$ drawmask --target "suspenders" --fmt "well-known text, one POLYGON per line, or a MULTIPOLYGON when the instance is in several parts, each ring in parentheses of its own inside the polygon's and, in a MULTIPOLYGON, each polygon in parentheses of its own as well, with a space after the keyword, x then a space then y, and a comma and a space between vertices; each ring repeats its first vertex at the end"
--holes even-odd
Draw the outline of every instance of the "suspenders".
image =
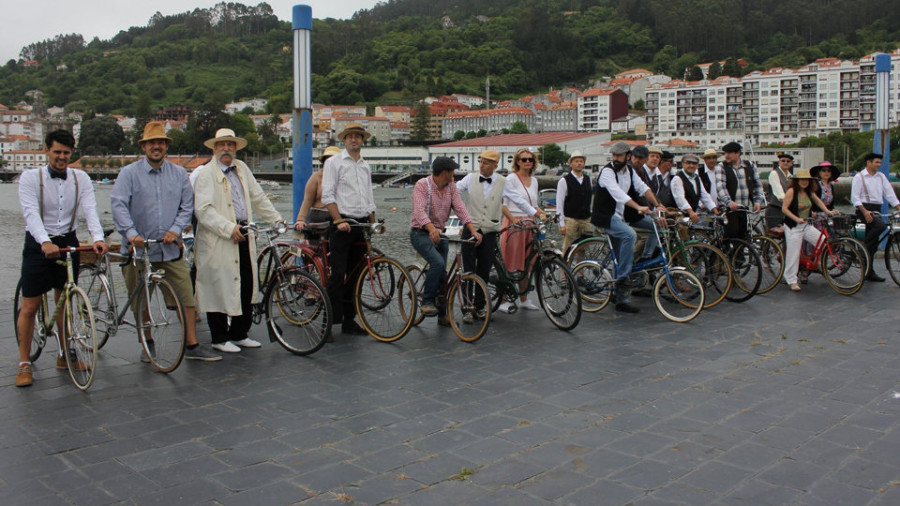
MULTIPOLYGON (((79 185, 77 176, 73 171, 73 175, 75 187, 75 196, 72 216, 67 233, 71 233, 74 229, 76 223, 79 194, 79 185)), ((44 194, 43 171, 40 172, 39 177, 40 190, 39 193, 39 209, 42 222, 43 222, 44 212, 43 198, 44 194)))

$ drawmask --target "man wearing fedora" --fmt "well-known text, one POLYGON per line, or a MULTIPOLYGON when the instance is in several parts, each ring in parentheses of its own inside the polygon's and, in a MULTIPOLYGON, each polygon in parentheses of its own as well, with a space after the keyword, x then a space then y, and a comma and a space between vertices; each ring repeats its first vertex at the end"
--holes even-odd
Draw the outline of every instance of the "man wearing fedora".
POLYGON ((197 169, 198 173, 194 187, 194 203, 198 224, 195 236, 195 262, 197 266, 196 297, 198 307, 207 314, 213 348, 224 353, 238 353, 243 348, 259 348, 261 344, 248 336, 252 323, 252 304, 260 302, 261 296, 258 285, 255 234, 245 228, 256 216, 269 223, 284 221, 272 204, 246 164, 236 158, 237 151, 247 146, 247 141, 239 137, 229 128, 218 129, 213 138, 203 144, 213 150, 213 158, 205 165, 197 169))
POLYGON ((709 194, 712 202, 717 204, 717 195, 715 174, 718 163, 718 151, 714 148, 708 148, 703 154, 701 158, 703 163, 699 164, 697 172, 704 187, 709 194))
MULTIPOLYGON (((165 160, 168 147, 172 141, 166 134, 163 122, 153 121, 146 124, 139 145, 146 157, 121 169, 111 192, 111 210, 116 228, 139 255, 149 255, 153 269, 163 269, 168 281, 181 301, 185 312, 186 348, 185 359, 215 361, 223 358, 200 346, 197 340, 194 295, 187 266, 182 259, 181 235, 183 230, 190 225, 193 208, 193 192, 185 168, 165 160), (145 244, 145 239, 161 240, 162 244, 145 244)), ((132 265, 125 265, 123 271, 128 292, 132 292, 138 281, 140 269, 132 265)), ((147 356, 142 355, 141 361, 149 361, 147 356)), ((148 343, 149 349, 153 352, 152 343, 148 343)))
POLYGON ((352 219, 357 221, 374 223, 376 209, 371 180, 371 170, 361 153, 362 144, 372 135, 359 123, 351 122, 338 134, 338 139, 344 143, 345 149, 327 160, 323 168, 322 199, 335 225, 330 236, 329 245, 331 272, 328 281, 327 290, 335 315, 334 323, 342 323, 343 334, 365 335, 366 331, 354 320, 354 307, 352 301, 352 280, 344 280, 345 276, 364 257, 364 232, 359 228, 351 227, 347 220, 352 219))
POLYGON ((591 235, 593 226, 590 221, 591 215, 591 209, 592 187, 590 177, 585 177, 583 172, 586 162, 586 158, 581 151, 575 150, 567 161, 572 170, 558 181, 556 197, 556 206, 559 222, 559 231, 564 237, 562 248, 564 252, 569 245, 576 241, 582 236, 591 235))
POLYGON ((771 229, 781 226, 784 221, 784 215, 781 210, 784 196, 789 184, 789 180, 793 173, 794 157, 788 153, 783 152, 778 155, 778 162, 768 176, 769 191, 766 197, 767 201, 766 216, 766 226, 771 229))

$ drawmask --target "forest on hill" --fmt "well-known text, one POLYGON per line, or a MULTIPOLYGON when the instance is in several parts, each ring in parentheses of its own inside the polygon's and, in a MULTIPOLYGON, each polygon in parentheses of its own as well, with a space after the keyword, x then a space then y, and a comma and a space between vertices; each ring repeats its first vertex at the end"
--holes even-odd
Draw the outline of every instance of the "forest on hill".
MULTIPOLYGON (((455 92, 482 95, 486 77, 491 79, 492 97, 512 97, 567 85, 586 86, 590 81, 628 68, 643 67, 679 78, 694 64, 735 57, 751 62, 745 71, 776 66, 796 67, 825 56, 852 60, 876 51, 890 51, 900 45, 900 3, 895 0, 492 0, 391 0, 356 13, 350 20, 315 19, 312 36, 313 100, 321 104, 408 103, 426 96, 455 92)), ((42 90, 45 104, 64 106, 71 110, 138 115, 162 106, 188 106, 196 110, 215 111, 227 102, 254 97, 269 98, 269 112, 287 112, 291 105, 292 40, 290 23, 279 21, 267 3, 250 6, 225 1, 213 7, 167 16, 156 14, 145 25, 125 28, 111 39, 86 41, 76 33, 24 45, 19 58, 0 66, 0 103, 18 104, 29 90, 42 90), (25 60, 38 60, 38 66, 23 66, 25 60)))

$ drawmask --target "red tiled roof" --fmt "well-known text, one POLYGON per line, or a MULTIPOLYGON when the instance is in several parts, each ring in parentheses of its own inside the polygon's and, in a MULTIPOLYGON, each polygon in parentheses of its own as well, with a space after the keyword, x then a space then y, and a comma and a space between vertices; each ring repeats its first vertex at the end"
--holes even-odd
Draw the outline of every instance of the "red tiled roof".
POLYGON ((622 92, 616 88, 593 88, 582 93, 582 97, 587 97, 608 95, 612 94, 616 92, 622 92))
POLYGON ((561 143, 601 135, 597 133, 573 132, 546 132, 548 133, 530 134, 510 134, 462 140, 434 145, 434 147, 485 147, 508 146, 541 146, 552 143, 561 143))

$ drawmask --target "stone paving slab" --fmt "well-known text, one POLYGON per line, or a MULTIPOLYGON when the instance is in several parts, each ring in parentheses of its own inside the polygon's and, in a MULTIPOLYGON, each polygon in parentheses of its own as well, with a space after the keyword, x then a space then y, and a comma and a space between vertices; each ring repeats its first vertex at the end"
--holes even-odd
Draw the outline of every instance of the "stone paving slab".
MULTIPOLYGON (((387 345, 369 338, 341 336, 311 357, 296 357, 269 342, 262 327, 251 332, 265 347, 229 355, 220 363, 184 363, 170 375, 158 374, 140 362, 135 333, 123 328, 102 351, 95 383, 88 393, 79 392, 53 364, 53 346, 36 362, 35 385, 24 390, 12 386, 16 362, 11 302, 0 307, 0 496, 5 504, 200 504, 243 505, 280 504, 515 505, 898 504, 900 500, 900 330, 895 307, 900 288, 891 283, 869 284, 855 297, 836 296, 815 276, 799 295, 782 287, 742 304, 724 303, 685 325, 664 321, 648 299, 635 298, 640 315, 619 315, 610 309, 584 316, 573 332, 558 332, 541 312, 496 315, 485 338, 467 345, 429 319, 399 342, 387 345)), ((204 321, 199 326, 201 341, 210 338, 204 321)))

